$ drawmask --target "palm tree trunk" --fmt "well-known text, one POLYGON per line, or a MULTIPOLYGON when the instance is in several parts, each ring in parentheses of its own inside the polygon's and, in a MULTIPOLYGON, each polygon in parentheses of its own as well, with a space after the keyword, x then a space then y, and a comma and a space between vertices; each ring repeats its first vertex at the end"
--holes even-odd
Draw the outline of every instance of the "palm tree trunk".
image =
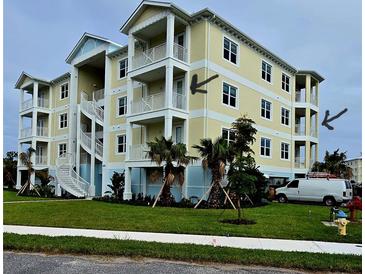
POLYGON ((209 195, 208 202, 208 206, 211 208, 219 208, 221 204, 221 189, 219 184, 221 179, 221 177, 218 169, 212 169, 212 186, 213 184, 211 191, 209 195))

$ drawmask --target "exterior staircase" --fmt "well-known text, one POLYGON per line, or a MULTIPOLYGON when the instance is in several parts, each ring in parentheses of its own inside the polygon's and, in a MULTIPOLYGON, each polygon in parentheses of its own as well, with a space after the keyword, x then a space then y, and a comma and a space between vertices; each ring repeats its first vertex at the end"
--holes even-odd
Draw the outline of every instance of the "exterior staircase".
POLYGON ((73 195, 77 197, 85 197, 89 196, 90 190, 90 183, 85 180, 76 173, 73 168, 74 164, 74 158, 72 154, 66 153, 59 156, 56 162, 56 174, 57 180, 61 187, 68 192, 73 195))

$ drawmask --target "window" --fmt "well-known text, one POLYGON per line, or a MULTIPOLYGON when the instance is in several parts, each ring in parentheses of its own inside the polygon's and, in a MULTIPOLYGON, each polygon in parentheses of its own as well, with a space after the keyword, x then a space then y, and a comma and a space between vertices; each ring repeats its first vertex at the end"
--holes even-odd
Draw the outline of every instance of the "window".
POLYGON ((120 135, 118 136, 117 137, 117 152, 120 153, 125 153, 126 151, 126 135, 120 135))
POLYGON ((262 79, 263 79, 271 83, 271 78, 272 66, 264 61, 262 61, 262 79))
POLYGON ((290 86, 290 77, 287 75, 283 73, 282 74, 282 89, 288 92, 290 91, 289 84, 290 86))
POLYGON ((261 139, 260 152, 261 156, 265 156, 270 157, 271 155, 271 140, 267 138, 262 137, 261 139))
POLYGON ((237 55, 238 45, 227 38, 224 38, 224 46, 223 53, 224 59, 225 59, 235 64, 237 64, 237 55))
POLYGON ((223 104, 234 107, 236 107, 237 92, 237 88, 234 87, 226 83, 223 83, 223 104))
POLYGON ((271 102, 270 102, 266 100, 262 99, 261 102, 261 117, 268 119, 271 119, 271 102))
POLYGON ((281 146, 281 159, 283 159, 288 160, 289 158, 289 144, 287 143, 283 143, 282 141, 281 146))
POLYGON ((289 126, 290 112, 289 110, 285 108, 281 108, 281 124, 289 126))
POLYGON ((64 114, 60 114, 59 119, 59 128, 66 128, 67 126, 67 113, 62 113, 64 114))
POLYGON ((118 98, 118 114, 119 116, 124 115, 127 113, 127 98, 125 95, 124 97, 118 98))
POLYGON ((182 136, 182 128, 181 126, 177 126, 175 130, 175 135, 176 143, 183 143, 182 136))
POLYGON ((235 134, 233 130, 227 129, 222 129, 222 136, 228 143, 229 145, 232 141, 233 143, 235 139, 235 134))
POLYGON ((62 156, 65 157, 67 152, 67 150, 66 143, 61 143, 63 144, 59 144, 58 149, 58 156, 62 156))
POLYGON ((68 83, 64 83, 66 84, 61 85, 60 90, 60 99, 64 99, 68 97, 68 83))
POLYGON ((299 182, 299 180, 294 180, 288 184, 287 187, 290 188, 298 188, 299 182))
POLYGON ((119 77, 120 79, 126 77, 128 70, 128 60, 127 58, 122 60, 119 63, 119 77))

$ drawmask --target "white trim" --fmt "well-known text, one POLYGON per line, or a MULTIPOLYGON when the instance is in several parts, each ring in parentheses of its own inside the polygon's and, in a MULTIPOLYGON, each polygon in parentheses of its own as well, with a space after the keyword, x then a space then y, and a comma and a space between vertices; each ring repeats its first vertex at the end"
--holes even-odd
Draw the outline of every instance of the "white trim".
MULTIPOLYGON (((228 107, 234 109, 239 110, 239 87, 236 86, 228 82, 229 81, 222 80, 221 91, 222 96, 221 99, 221 103, 224 107, 228 107), (223 101, 223 94, 224 96, 223 90, 224 84, 228 84, 227 85, 236 89, 236 106, 232 106, 229 104, 230 102, 230 93, 228 94, 228 104, 225 104, 223 101)), ((230 88, 229 87, 229 92, 230 92, 230 88)))
POLYGON ((229 36, 227 34, 223 34, 222 37, 222 58, 224 61, 229 63, 237 67, 240 67, 240 44, 237 40, 233 39, 229 36), (234 63, 230 60, 225 59, 224 56, 224 40, 226 39, 233 43, 237 46, 236 61, 236 63, 234 63))
POLYGON ((231 141, 229 137, 230 132, 234 130, 233 129, 225 126, 223 125, 221 125, 221 128, 220 135, 223 139, 223 130, 227 130, 228 132, 228 143, 231 141))
POLYGON ((59 100, 64 100, 69 98, 70 90, 70 85, 69 80, 66 80, 62 82, 59 85, 59 100), (62 96, 62 86, 66 85, 66 84, 68 85, 67 90, 67 96, 63 98, 61 98, 62 96))
POLYGON ((283 141, 280 141, 280 159, 284 161, 289 161, 290 163, 291 159, 291 152, 290 154, 291 150, 291 144, 283 141), (287 144, 288 146, 288 159, 282 158, 281 155, 282 157, 281 153, 282 155, 282 150, 281 148, 282 144, 287 144))
POLYGON ((128 114, 127 113, 126 111, 125 113, 120 115, 119 112, 119 101, 120 99, 125 97, 127 101, 126 100, 126 104, 125 106, 127 110, 128 108, 128 100, 127 95, 120 95, 122 96, 118 96, 116 99, 116 118, 119 118, 124 117, 128 114))
POLYGON ((128 61, 128 56, 125 56, 123 57, 119 59, 118 58, 117 65, 117 80, 123 80, 127 78, 129 62, 128 61), (125 68, 126 72, 124 77, 121 78, 120 75, 120 62, 126 60, 127 60, 127 66, 125 68))
POLYGON ((116 143, 115 148, 115 155, 126 155, 127 149, 127 133, 125 132, 126 133, 116 134, 115 136, 116 140, 115 145, 116 143), (122 137, 120 136, 125 136, 125 152, 118 152, 119 143, 118 142, 118 137, 122 137))
POLYGON ((259 116, 263 119, 269 121, 273 121, 274 112, 274 108, 273 103, 272 101, 267 99, 263 97, 261 97, 260 100, 260 106, 259 110, 260 110, 259 116), (270 103, 270 118, 263 117, 261 113, 262 109, 262 100, 263 100, 270 103))
POLYGON ((68 150, 68 147, 67 149, 68 144, 66 143, 60 142, 62 143, 58 143, 57 146, 57 157, 61 156, 60 155, 60 147, 61 145, 65 145, 66 150, 65 151, 66 154, 68 150))
POLYGON ((259 154, 261 158, 270 158, 271 160, 273 153, 272 154, 273 147, 273 142, 272 138, 262 135, 260 136, 259 149, 259 154), (270 154, 269 156, 265 155, 262 155, 261 152, 261 142, 263 138, 266 139, 270 140, 270 154))
POLYGON ((280 109, 280 123, 281 125, 286 127, 291 128, 291 110, 285 107, 281 106, 280 109), (288 118, 289 122, 288 120, 288 125, 282 123, 282 109, 284 109, 288 111, 289 111, 289 116, 288 118))
POLYGON ((58 128, 59 130, 63 129, 67 129, 69 125, 69 121, 68 112, 62 112, 64 113, 59 113, 58 116, 58 128), (62 127, 61 126, 61 116, 63 115, 66 114, 66 125, 68 126, 62 127))
POLYGON ((274 85, 273 77, 274 73, 274 68, 273 64, 266 60, 267 59, 261 58, 260 58, 261 60, 260 73, 259 75, 261 80, 263 80, 263 81, 272 85, 274 85), (270 67, 271 65, 271 70, 270 77, 271 81, 267 81, 267 80, 262 78, 262 68, 263 62, 269 65, 270 67))
POLYGON ((281 80, 281 90, 288 94, 291 94, 291 87, 292 85, 291 76, 290 76, 286 73, 282 71, 281 80), (282 85, 283 81, 282 80, 282 76, 283 74, 287 77, 289 78, 289 91, 287 91, 283 89, 282 90, 282 85))

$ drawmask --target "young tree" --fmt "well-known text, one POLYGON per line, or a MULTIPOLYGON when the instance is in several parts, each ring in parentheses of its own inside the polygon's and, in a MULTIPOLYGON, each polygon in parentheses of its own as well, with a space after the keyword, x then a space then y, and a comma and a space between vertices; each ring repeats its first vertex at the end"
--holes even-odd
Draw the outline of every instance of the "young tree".
POLYGON ((175 145, 171 138, 168 140, 164 137, 158 138, 156 137, 154 141, 150 142, 146 142, 150 149, 147 152, 149 158, 160 166, 164 163, 164 165, 162 168, 162 175, 163 183, 160 191, 156 198, 155 203, 153 204, 153 208, 161 196, 161 202, 165 205, 169 205, 173 202, 173 198, 171 192, 171 187, 175 179, 175 174, 179 175, 178 176, 178 181, 181 186, 184 182, 184 171, 186 166, 191 162, 196 159, 196 157, 188 156, 187 151, 185 144, 179 143, 175 145))
POLYGON ((234 121, 232 124, 232 130, 234 131, 235 137, 234 142, 230 145, 232 145, 236 155, 239 156, 250 153, 254 154, 253 150, 251 148, 252 145, 255 141, 256 140, 254 136, 257 132, 257 131, 254 127, 255 122, 245 116, 242 116, 234 121))
POLYGON ((208 201, 208 206, 212 208, 216 208, 220 207, 221 187, 220 185, 225 172, 225 167, 227 163, 232 161, 234 157, 234 153, 232 149, 224 138, 218 137, 213 143, 211 139, 200 139, 200 145, 194 145, 193 148, 197 149, 199 153, 202 158, 202 165, 204 169, 209 168, 212 175, 211 190, 209 194, 208 201))
POLYGON ((123 194, 125 183, 125 172, 123 171, 122 173, 114 172, 112 178, 110 178, 110 179, 112 183, 111 186, 109 183, 108 187, 114 192, 108 191, 106 191, 105 194, 113 193, 112 194, 112 195, 115 199, 122 200, 123 198, 123 194))

